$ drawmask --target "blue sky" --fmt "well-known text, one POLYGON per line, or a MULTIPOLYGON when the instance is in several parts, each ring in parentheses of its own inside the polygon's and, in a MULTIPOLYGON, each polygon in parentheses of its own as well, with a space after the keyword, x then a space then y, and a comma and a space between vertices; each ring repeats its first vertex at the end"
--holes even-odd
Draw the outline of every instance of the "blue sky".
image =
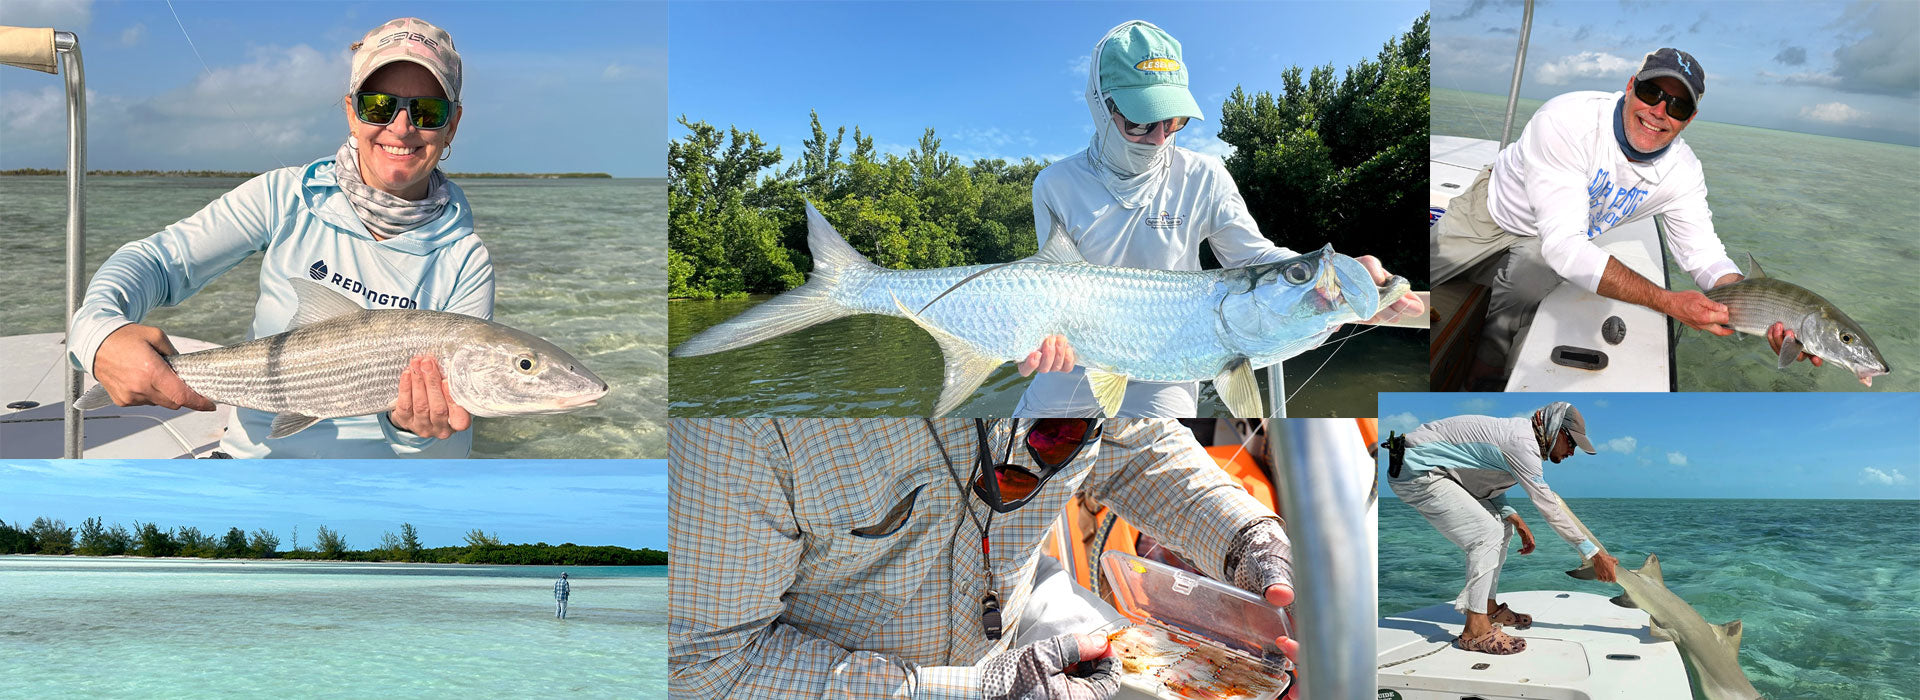
MULTIPOLYGON (((1788 499, 1920 499, 1920 452, 1913 444, 1920 431, 1920 393, 1443 394, 1439 393, 1384 393, 1380 397, 1381 431, 1409 432, 1421 423, 1457 415, 1526 416, 1553 400, 1568 401, 1581 411, 1598 454, 1579 452, 1558 464, 1547 463, 1545 477, 1556 492, 1567 497, 1788 499)), ((1392 495, 1385 483, 1383 453, 1380 490, 1384 498, 1392 495)), ((1509 498, 1524 498, 1524 491, 1514 488, 1509 498)))
POLYGON ((599 460, 520 461, 166 460, 120 461, 80 460, 0 462, 0 484, 7 485, 0 501, 0 519, 20 526, 42 516, 64 520, 70 527, 96 515, 108 523, 154 522, 163 527, 195 526, 204 532, 225 533, 229 527, 266 528, 280 534, 283 550, 291 546, 291 529, 298 525, 302 544, 310 547, 320 524, 340 532, 353 549, 376 547, 382 532, 397 531, 403 521, 416 525, 426 546, 458 546, 466 532, 478 526, 510 543, 548 542, 666 549, 667 474, 664 460, 623 461, 599 460))
MULTIPOLYGON (((1228 148, 1215 137, 1220 105, 1237 84, 1251 92, 1280 90, 1281 72, 1291 65, 1344 67, 1375 55, 1386 41, 1405 32, 1426 9, 1427 2, 1273 4, 1269 3, 832 3, 673 3, 671 10, 672 65, 669 116, 753 130, 791 161, 809 135, 808 110, 817 110, 825 128, 860 126, 882 152, 905 154, 931 126, 946 150, 965 160, 1000 157, 1058 160, 1085 148, 1093 128, 1083 97, 1090 48, 1113 26, 1133 18, 1155 22, 1182 43, 1194 94, 1208 120, 1192 123, 1176 137, 1179 146, 1223 156, 1228 148)), ((681 138, 687 131, 672 122, 669 133, 681 138)))
MULTIPOLYGON (((1655 2, 1644 0, 1591 2, 1537 1, 1521 96, 1543 100, 1573 90, 1621 91, 1648 51, 1669 45, 1690 52, 1707 72, 1707 90, 1698 119, 1841 137, 1920 146, 1920 49, 1920 4, 1909 0, 1890 2, 1655 2)), ((1521 0, 1436 0, 1433 4, 1433 87, 1506 95, 1523 11, 1521 0)))
MULTIPOLYGON (((99 169, 213 169, 260 170, 303 164, 335 151, 348 131, 341 103, 348 74, 348 46, 374 27, 394 17, 419 16, 448 30, 461 53, 465 72, 462 123, 446 168, 456 171, 535 172, 592 171, 627 177, 665 176, 666 4, 658 2, 495 2, 473 3, 370 2, 220 3, 174 0, 181 26, 162 2, 93 2, 85 0, 8 0, 0 3, 0 25, 53 27, 79 34, 89 95, 89 167, 99 169)), ((62 77, 6 67, 0 76, 0 168, 63 167, 65 141, 62 77)))

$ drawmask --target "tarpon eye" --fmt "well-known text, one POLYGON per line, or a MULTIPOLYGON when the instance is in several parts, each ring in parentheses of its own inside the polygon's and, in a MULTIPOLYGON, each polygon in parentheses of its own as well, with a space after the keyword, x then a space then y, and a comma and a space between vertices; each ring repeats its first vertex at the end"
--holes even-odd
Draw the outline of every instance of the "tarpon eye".
POLYGON ((1854 340, 1854 336, 1850 334, 1846 333, 1842 333, 1840 337, 1843 343, 1849 345, 1853 344, 1854 340))
POLYGON ((1300 262, 1296 262, 1288 265, 1283 268, 1282 273, 1286 281, 1293 284, 1302 284, 1307 282, 1310 278, 1311 274, 1307 264, 1300 262))
POLYGON ((537 366, 537 361, 532 355, 521 355, 515 359, 515 368, 523 374, 532 374, 537 366))

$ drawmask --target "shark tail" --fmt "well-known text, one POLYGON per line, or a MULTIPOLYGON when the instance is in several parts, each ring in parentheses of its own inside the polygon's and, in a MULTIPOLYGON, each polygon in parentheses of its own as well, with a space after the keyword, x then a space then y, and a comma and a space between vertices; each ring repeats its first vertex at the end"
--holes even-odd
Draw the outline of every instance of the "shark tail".
POLYGON ((836 319, 859 313, 834 301, 832 293, 846 271, 863 267, 877 267, 849 245, 810 203, 806 205, 809 250, 814 259, 813 271, 806 283, 693 336, 670 351, 670 357, 687 357, 712 354, 750 345, 836 319))

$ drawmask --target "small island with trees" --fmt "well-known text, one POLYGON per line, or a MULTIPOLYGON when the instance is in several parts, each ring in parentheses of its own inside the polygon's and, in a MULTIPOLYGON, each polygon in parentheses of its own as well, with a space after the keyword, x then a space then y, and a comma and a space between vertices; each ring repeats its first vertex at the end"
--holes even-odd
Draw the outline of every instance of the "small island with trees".
POLYGON ((117 524, 107 526, 99 517, 89 518, 76 530, 60 520, 39 517, 24 529, 0 520, 0 554, 17 554, 262 559, 509 565, 642 566, 667 564, 667 552, 646 548, 636 550, 617 546, 551 545, 546 543, 508 544, 478 528, 466 533, 464 546, 424 547, 414 525, 402 522, 399 530, 385 532, 376 548, 353 550, 342 535, 322 525, 315 534, 312 548, 300 545, 297 527, 293 529, 288 551, 280 551, 282 541, 266 527, 249 532, 234 526, 221 536, 192 527, 162 529, 154 523, 135 522, 132 528, 117 524))

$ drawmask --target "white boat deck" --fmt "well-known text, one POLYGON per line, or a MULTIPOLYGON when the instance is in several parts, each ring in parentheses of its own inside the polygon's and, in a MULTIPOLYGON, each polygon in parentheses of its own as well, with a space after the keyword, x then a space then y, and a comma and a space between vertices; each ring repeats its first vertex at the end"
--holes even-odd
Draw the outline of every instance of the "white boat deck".
MULTIPOLYGON (((8 370, 0 375, 0 405, 29 402, 35 405, 23 408, 0 408, 0 458, 19 459, 61 458, 63 442, 65 347, 62 332, 0 337, 0 357, 6 357, 8 370)), ((155 406, 109 407, 84 413, 84 457, 116 459, 135 458, 171 458, 204 456, 217 448, 233 408, 220 404, 214 412, 170 410, 155 406)), ((171 341, 182 354, 215 347, 212 343, 174 336, 171 341)), ((84 388, 96 383, 88 376, 84 388)))
MULTIPOLYGON (((1531 326, 1521 330, 1509 363, 1509 378, 1505 391, 1577 391, 1582 392, 1671 391, 1673 387, 1671 340, 1665 316, 1647 308, 1599 296, 1564 283, 1546 296, 1531 326), (1592 369, 1554 363, 1555 350, 1567 348, 1562 354, 1605 359, 1604 368, 1592 369), (1603 325, 1609 317, 1619 317, 1625 333, 1618 344, 1608 342, 1602 335, 1603 325)), ((1449 199, 1464 192, 1481 170, 1499 154, 1496 141, 1447 136, 1431 136, 1430 141, 1430 207, 1446 208, 1449 199)), ((1650 218, 1610 229, 1592 241, 1631 269, 1664 288, 1669 286, 1661 239, 1655 222, 1650 218)))
POLYGON ((1500 601, 1535 617, 1529 630, 1506 630, 1529 641, 1525 652, 1502 657, 1451 648, 1450 641, 1461 633, 1465 620, 1449 602, 1382 619, 1377 634, 1380 698, 1396 697, 1402 700, 1459 700, 1472 697, 1487 700, 1547 699, 1552 700, 1690 700, 1692 696, 1684 663, 1675 644, 1650 637, 1646 612, 1612 605, 1605 596, 1579 592, 1529 591, 1499 594, 1500 601))

